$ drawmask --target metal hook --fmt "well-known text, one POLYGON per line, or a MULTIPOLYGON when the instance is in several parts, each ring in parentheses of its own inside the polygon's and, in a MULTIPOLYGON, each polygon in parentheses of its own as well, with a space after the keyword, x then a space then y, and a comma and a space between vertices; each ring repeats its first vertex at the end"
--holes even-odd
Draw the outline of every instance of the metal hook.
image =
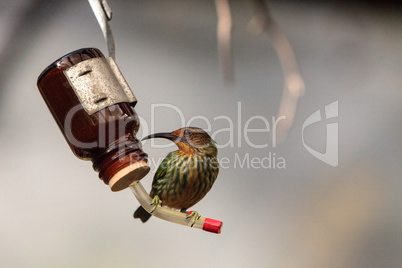
POLYGON ((89 3, 93 11, 102 31, 107 44, 108 49, 109 57, 115 58, 115 47, 113 34, 110 26, 109 22, 112 18, 112 12, 107 2, 107 0, 88 0, 89 3))

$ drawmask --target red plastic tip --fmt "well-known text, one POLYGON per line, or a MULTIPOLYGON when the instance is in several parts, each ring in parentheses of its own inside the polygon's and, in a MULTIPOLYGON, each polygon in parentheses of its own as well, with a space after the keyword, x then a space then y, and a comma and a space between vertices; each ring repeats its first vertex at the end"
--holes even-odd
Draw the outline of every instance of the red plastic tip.
POLYGON ((219 234, 221 233, 221 229, 223 224, 221 221, 213 219, 207 218, 206 218, 203 225, 203 230, 210 232, 219 234))

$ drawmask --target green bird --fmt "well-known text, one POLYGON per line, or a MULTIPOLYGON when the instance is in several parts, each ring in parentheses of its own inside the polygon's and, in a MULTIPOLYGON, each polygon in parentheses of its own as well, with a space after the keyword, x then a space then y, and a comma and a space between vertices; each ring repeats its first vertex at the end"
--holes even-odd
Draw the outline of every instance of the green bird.
MULTIPOLYGON (((207 194, 212 187, 218 175, 219 169, 219 165, 217 159, 217 149, 215 141, 201 128, 191 127, 185 127, 169 133, 162 133, 152 134, 142 139, 143 140, 154 138, 163 138, 171 140, 178 146, 179 150, 169 153, 164 159, 158 168, 154 177, 150 194, 153 199, 151 205, 153 205, 152 213, 159 204, 175 209, 179 209, 183 212, 197 203, 207 194)), ((134 218, 139 218, 145 223, 151 216, 141 205, 134 213, 134 218)), ((193 225, 200 216, 195 210, 186 217, 192 219, 193 225)))

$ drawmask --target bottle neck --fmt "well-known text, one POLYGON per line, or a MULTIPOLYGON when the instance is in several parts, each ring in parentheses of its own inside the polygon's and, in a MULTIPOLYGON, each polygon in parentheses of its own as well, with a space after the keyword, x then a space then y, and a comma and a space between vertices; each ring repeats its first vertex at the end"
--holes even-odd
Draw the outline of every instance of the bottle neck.
POLYGON ((147 162, 147 154, 142 151, 142 147, 140 141, 131 134, 126 134, 104 148, 98 148, 96 155, 96 157, 91 159, 93 163, 93 169, 99 173, 99 178, 104 181, 105 184, 109 184, 110 181, 114 175, 123 169, 141 161, 147 162))

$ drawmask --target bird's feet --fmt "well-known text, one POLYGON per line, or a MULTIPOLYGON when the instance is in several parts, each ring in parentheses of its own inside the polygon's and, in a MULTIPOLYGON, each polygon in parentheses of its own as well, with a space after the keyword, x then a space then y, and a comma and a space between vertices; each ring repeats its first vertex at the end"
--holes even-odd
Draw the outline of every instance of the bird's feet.
POLYGON ((188 219, 192 218, 192 224, 191 226, 192 228, 195 223, 197 219, 198 220, 201 216, 197 211, 190 211, 187 216, 186 219, 188 219))
POLYGON ((150 205, 153 205, 154 206, 150 212, 151 213, 153 213, 157 207, 157 206, 162 204, 162 202, 159 197, 158 195, 155 195, 150 205))

